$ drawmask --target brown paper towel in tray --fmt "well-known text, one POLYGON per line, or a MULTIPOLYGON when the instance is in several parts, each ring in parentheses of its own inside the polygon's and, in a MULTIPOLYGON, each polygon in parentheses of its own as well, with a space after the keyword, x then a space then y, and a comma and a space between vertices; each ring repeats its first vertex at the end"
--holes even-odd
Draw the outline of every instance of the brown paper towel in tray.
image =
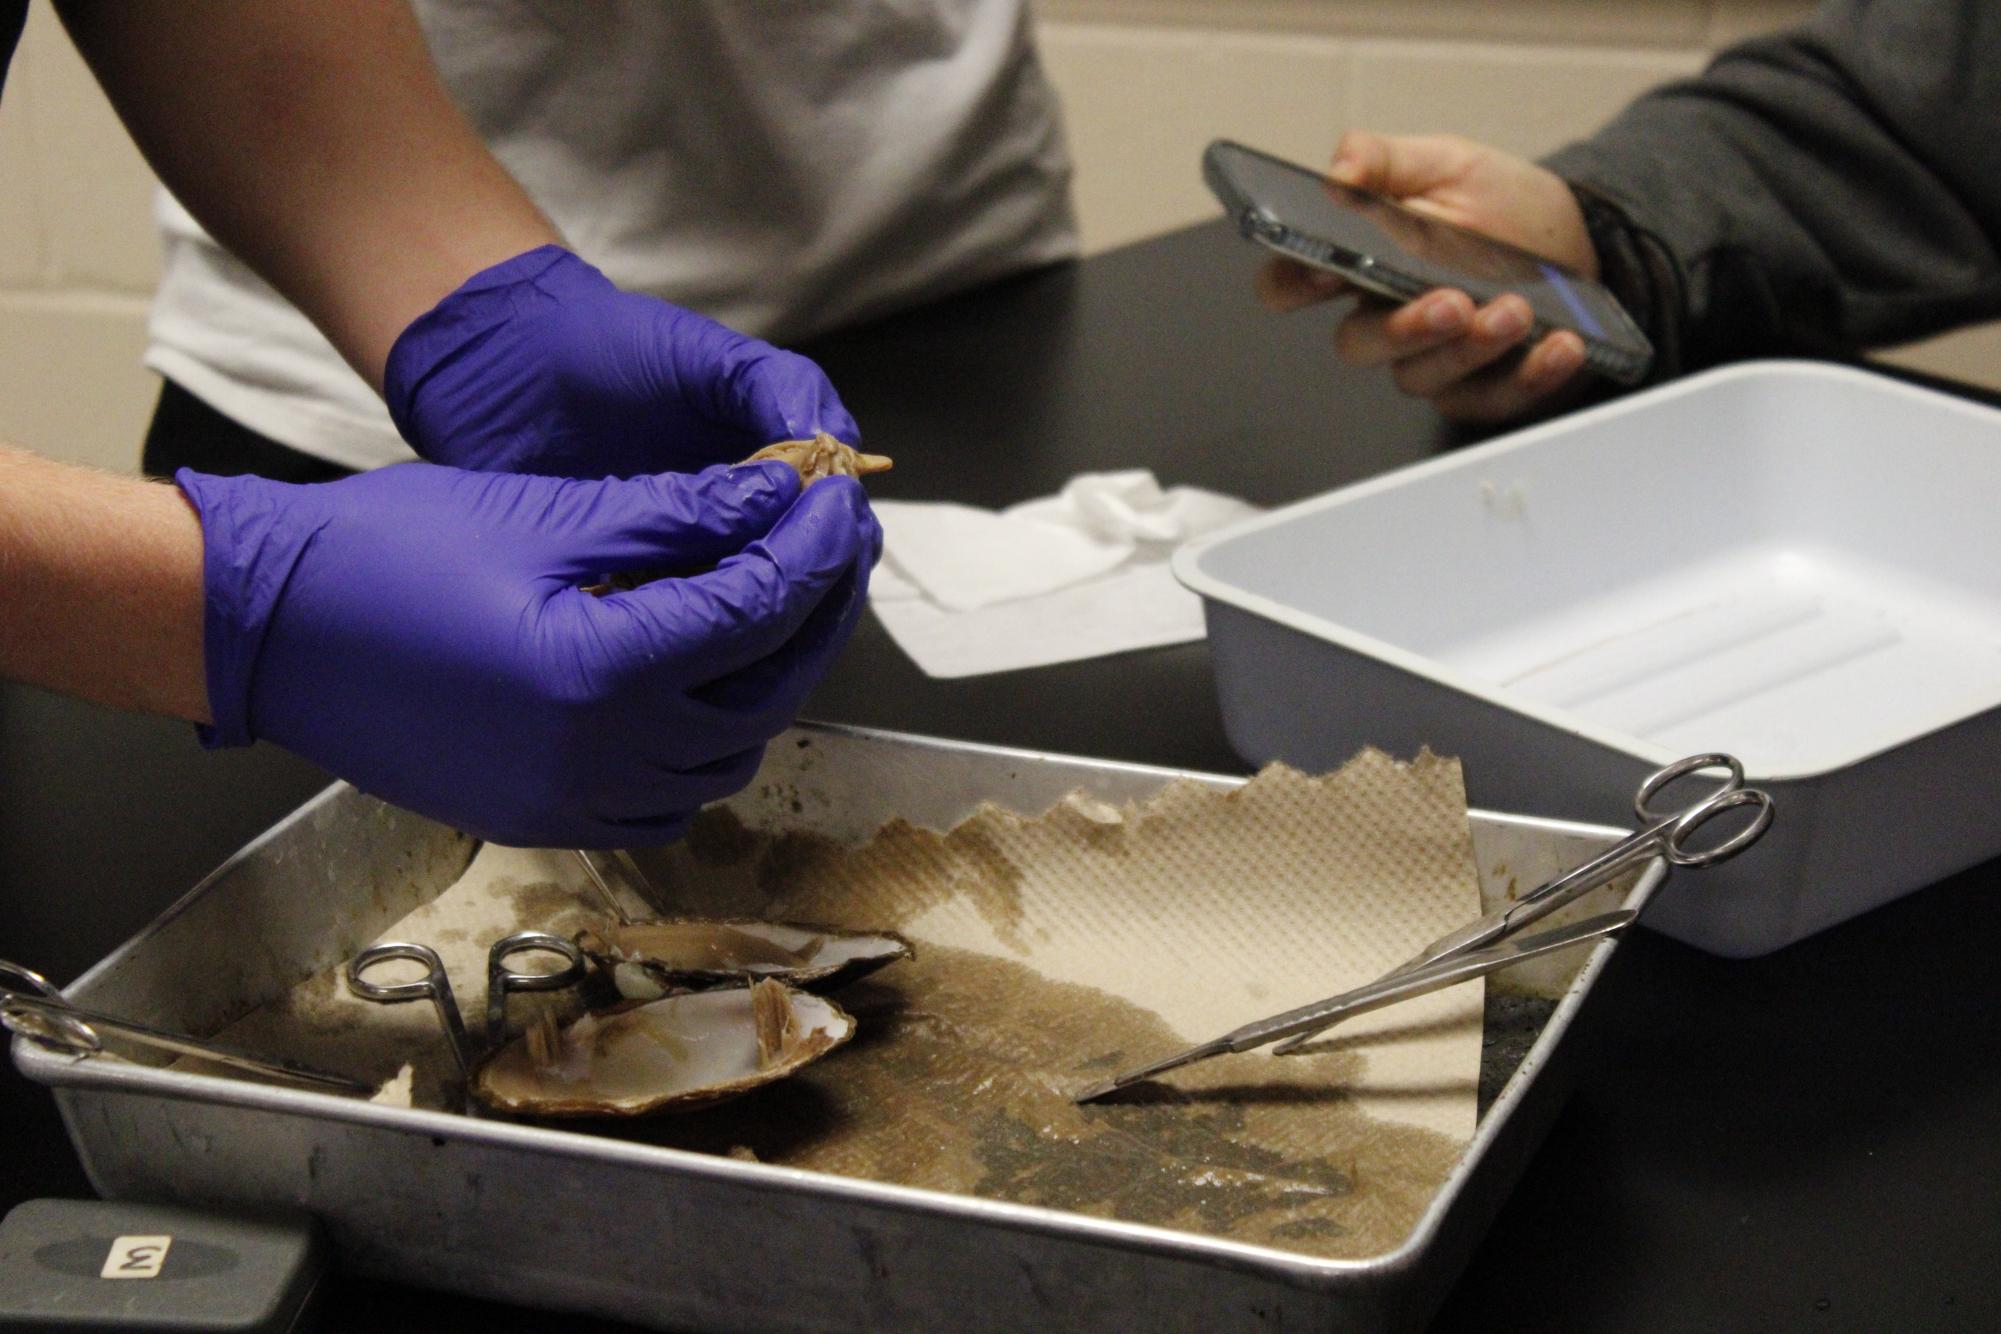
MULTIPOLYGON (((1368 750, 1335 775, 1317 779, 1275 765, 1240 791, 1223 795, 1194 782, 1174 784, 1140 807, 1116 806, 1078 795, 1033 819, 987 805, 946 836, 894 822, 857 853, 808 839, 740 839, 726 817, 710 816, 688 841, 647 860, 677 910, 698 914, 780 916, 837 926, 888 927, 925 941, 1020 961, 1052 979, 1091 986, 1153 1011, 1181 1038, 1192 1041, 1372 979, 1438 936, 1479 916, 1480 901, 1458 764, 1426 754, 1409 766, 1368 750)), ((1343 1035, 1397 1032, 1398 1041, 1373 1048, 1349 1091, 1372 1115, 1441 1132, 1462 1142, 1472 1134, 1480 1033, 1480 987, 1462 987, 1349 1021, 1343 1035)), ((1243 1079, 1266 1066, 1265 1054, 1220 1059, 1243 1079)))
MULTIPOLYGON (((685 842, 641 858, 676 912, 898 929, 917 942, 919 956, 839 995, 862 1022, 856 1043, 785 1083, 704 1113, 603 1128, 620 1136, 1177 1227, 1331 1256, 1377 1255, 1404 1238, 1473 1131, 1483 991, 1474 983, 1349 1021, 1312 1057, 1228 1056, 1170 1075, 1155 1096, 1077 1109, 1067 1097, 1092 1080, 1246 1021, 1369 980, 1480 911, 1458 764, 1427 755, 1407 765, 1367 751, 1337 774, 1315 779, 1277 766, 1231 794, 1178 782, 1144 803, 1115 806, 1078 793, 1038 817, 985 806, 947 834, 893 822, 858 849, 808 834, 751 832, 726 810, 706 812, 685 842)), ((439 946, 469 1019, 481 1013, 485 945, 519 926, 571 931, 594 910, 570 855, 485 847, 459 883, 386 935, 439 946)), ((429 1006, 369 1007, 325 975, 230 1030, 231 1042, 354 1070, 363 1045, 370 1074, 385 1079, 404 1058, 417 1060, 419 1102, 438 1097, 441 1052, 429 1006)), ((546 1000, 522 997, 517 1019, 546 1000)))

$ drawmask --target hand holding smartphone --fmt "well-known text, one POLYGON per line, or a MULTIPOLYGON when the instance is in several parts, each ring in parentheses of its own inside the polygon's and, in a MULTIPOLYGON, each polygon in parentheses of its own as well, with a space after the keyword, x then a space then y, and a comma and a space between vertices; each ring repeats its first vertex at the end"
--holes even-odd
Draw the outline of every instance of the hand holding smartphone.
POLYGON ((1334 181, 1308 169, 1228 141, 1216 141, 1204 154, 1204 179, 1248 237, 1289 258, 1336 273, 1361 289, 1404 302, 1437 288, 1456 288, 1481 305, 1505 293, 1516 293, 1528 303, 1535 321, 1531 340, 1560 328, 1574 332, 1585 346, 1585 364, 1614 381, 1631 384, 1644 377, 1654 349, 1610 292, 1599 284, 1547 258, 1406 207, 1390 199, 1334 181))

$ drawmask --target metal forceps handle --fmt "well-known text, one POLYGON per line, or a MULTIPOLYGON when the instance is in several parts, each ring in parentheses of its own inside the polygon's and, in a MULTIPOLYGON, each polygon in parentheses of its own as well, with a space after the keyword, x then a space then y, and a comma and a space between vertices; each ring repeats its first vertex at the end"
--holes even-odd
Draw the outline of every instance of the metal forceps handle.
POLYGON ((372 1085, 295 1062, 256 1056, 230 1047, 90 1010, 73 1004, 36 971, 0 959, 0 1026, 47 1046, 86 1057, 105 1050, 99 1029, 136 1045, 180 1055, 195 1056, 221 1065, 364 1097, 374 1092, 372 1085))
POLYGON ((358 997, 383 1004, 429 999, 436 1009, 462 1077, 470 1079, 473 1064, 468 1035, 448 977, 435 950, 427 946, 410 942, 392 941, 371 946, 350 960, 347 970, 348 986, 358 997), (417 962, 427 969, 425 978, 401 983, 370 982, 364 975, 371 969, 396 960, 417 962))
POLYGON ((92 1027, 69 1013, 74 1007, 37 971, 0 959, 0 1018, 8 1029, 48 1045, 84 1054, 102 1051, 102 1040, 92 1027), (32 1005, 33 998, 41 998, 45 1005, 32 1005))
POLYGON ((510 992, 560 990, 573 985, 583 977, 586 966, 583 954, 574 941, 543 931, 528 930, 512 934, 495 943, 489 951, 487 982, 486 1039, 489 1047, 497 1046, 505 1036, 506 1002, 510 992), (533 952, 555 953, 567 961, 561 969, 544 972, 517 971, 507 966, 510 956, 533 952))

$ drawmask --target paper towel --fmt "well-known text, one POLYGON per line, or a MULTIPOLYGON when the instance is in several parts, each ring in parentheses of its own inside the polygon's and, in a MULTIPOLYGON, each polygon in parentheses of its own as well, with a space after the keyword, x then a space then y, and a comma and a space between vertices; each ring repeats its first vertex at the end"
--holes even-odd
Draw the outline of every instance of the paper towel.
POLYGON ((1191 487, 1162 488, 1148 470, 1077 475, 1057 494, 996 511, 949 503, 880 501, 874 507, 885 528, 885 555, 871 582, 871 606, 895 640, 928 675, 950 678, 1017 669, 1199 639, 1204 635, 1200 600, 1177 585, 1167 564, 1175 547, 1196 536, 1258 512, 1241 500, 1191 487))
MULTIPOLYGON (((893 822, 859 848, 807 833, 755 834, 724 808, 705 812, 683 844, 644 856, 647 873, 681 912, 900 929, 917 944, 917 956, 837 995, 861 1022, 853 1044, 777 1086, 711 1111, 600 1127, 625 1138, 1157 1224, 1328 1256, 1380 1255, 1407 1236, 1473 1132, 1483 993, 1478 981, 1352 1020, 1297 1059, 1245 1052, 1185 1069, 1161 1081, 1179 1100, 1074 1107, 1069 1095, 1114 1070, 1373 977, 1481 911, 1457 763, 1426 756, 1406 766, 1371 751, 1326 779, 1274 768, 1231 794, 1184 782, 1136 805, 1073 796, 1038 817, 986 806, 947 833, 893 822)), ((520 926, 570 931, 599 910, 572 855, 485 847, 458 883, 384 934, 438 946, 469 1018, 480 1013, 486 944, 520 926)), ((222 1035, 241 1046, 386 1079, 413 1062, 417 1105, 437 1106, 452 1079, 429 1005, 375 1006, 346 995, 333 968, 222 1035)), ((574 1005, 574 997, 521 997, 516 1022, 540 1004, 574 1005)))

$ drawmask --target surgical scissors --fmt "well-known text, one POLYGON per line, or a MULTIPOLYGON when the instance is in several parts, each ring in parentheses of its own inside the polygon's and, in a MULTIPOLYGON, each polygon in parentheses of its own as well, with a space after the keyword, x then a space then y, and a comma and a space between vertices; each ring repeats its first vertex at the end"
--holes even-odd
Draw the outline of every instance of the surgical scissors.
POLYGON ((1523 928, 1647 861, 1660 857, 1672 867, 1701 868, 1723 862, 1756 842, 1771 824, 1774 803, 1764 791, 1746 786, 1742 763, 1725 753, 1705 753, 1675 761, 1646 777, 1635 796, 1634 811, 1645 827, 1567 873, 1541 885, 1505 907, 1434 940, 1412 958, 1373 981, 1325 999, 1246 1024, 1223 1035, 1089 1087, 1073 1100, 1085 1103, 1155 1075, 1224 1053, 1245 1051, 1286 1039, 1274 1054, 1285 1054, 1345 1018, 1494 972, 1533 957, 1620 932, 1636 918, 1636 910, 1619 910, 1533 935, 1516 937, 1523 928), (1728 772, 1724 781, 1685 808, 1663 811, 1652 804, 1665 788, 1682 779, 1712 768, 1728 772), (1739 807, 1755 808, 1749 823, 1712 846, 1697 849, 1690 840, 1712 819, 1739 807))
MULTIPOLYGON (((469 1080, 476 1062, 474 1048, 448 976, 436 951, 428 945, 405 941, 387 941, 366 948, 348 963, 347 980, 351 991, 361 999, 389 1004, 428 999, 434 1005, 461 1076, 469 1080), (415 962, 427 969, 424 978, 392 983, 370 981, 365 974, 383 964, 399 960, 415 962)), ((581 950, 572 940, 543 931, 520 931, 494 942, 488 953, 486 1009, 482 1048, 495 1049, 505 1036, 506 999, 511 992, 557 990, 573 985, 583 977, 586 966, 581 950), (554 953, 565 958, 564 967, 548 972, 521 972, 509 966, 511 956, 530 952, 554 953)))
POLYGON ((138 1045, 182 1055, 195 1056, 218 1064, 340 1092, 368 1096, 376 1090, 373 1085, 287 1060, 259 1057, 222 1044, 197 1039, 77 1006, 36 971, 0 959, 0 1026, 53 1049, 86 1056, 104 1051, 102 1031, 138 1045))

